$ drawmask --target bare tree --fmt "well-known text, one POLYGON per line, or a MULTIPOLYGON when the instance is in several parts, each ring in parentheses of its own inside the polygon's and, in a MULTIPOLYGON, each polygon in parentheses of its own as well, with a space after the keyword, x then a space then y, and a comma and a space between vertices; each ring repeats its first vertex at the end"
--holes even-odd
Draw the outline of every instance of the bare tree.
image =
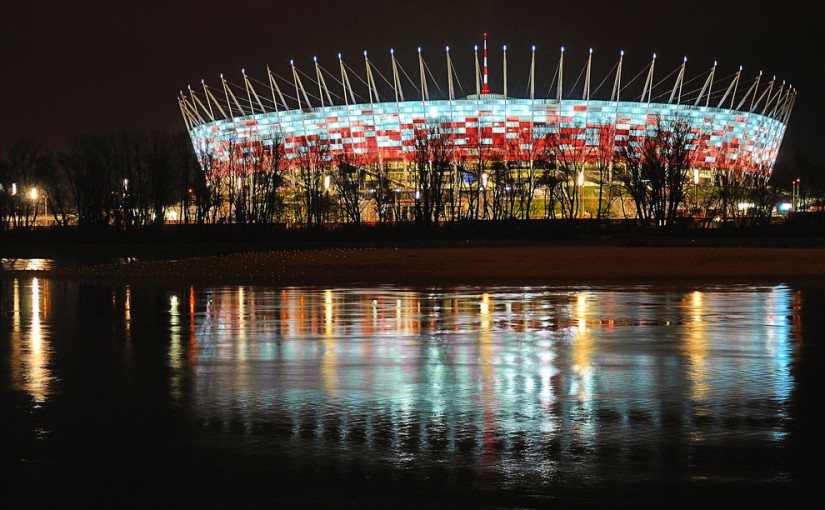
POLYGON ((591 154, 592 146, 587 145, 585 140, 586 130, 582 127, 563 127, 556 131, 551 131, 545 134, 543 146, 543 159, 550 161, 555 169, 556 179, 558 184, 556 197, 560 205, 561 214, 563 218, 572 219, 578 216, 581 208, 580 199, 580 183, 583 179, 584 167, 591 154))
POLYGON ((369 192, 372 199, 375 205, 376 213, 379 223, 383 223, 389 221, 391 212, 392 212, 396 196, 393 183, 385 166, 377 166, 375 170, 369 173, 371 180, 369 192))
POLYGON ((467 211, 467 218, 477 220, 487 212, 481 214, 481 204, 487 201, 482 199, 481 193, 487 191, 482 189, 485 172, 493 154, 488 144, 484 143, 484 136, 481 126, 467 129, 467 156, 462 167, 468 192, 467 197, 468 206, 467 211))
POLYGON ((329 174, 330 159, 327 141, 322 140, 307 139, 299 149, 297 160, 298 183, 301 190, 300 197, 303 207, 307 226, 320 225, 326 220, 331 205, 325 179, 329 174))
POLYGON ((42 209, 41 205, 42 181, 55 173, 55 162, 52 156, 46 152, 41 142, 33 138, 21 137, 14 141, 8 149, 8 158, 4 166, 6 167, 4 188, 8 189, 7 210, 11 223, 16 228, 29 228, 33 225, 42 209))
POLYGON ((339 205, 344 214, 346 221, 357 225, 361 223, 362 210, 361 189, 366 175, 366 171, 363 165, 358 164, 349 152, 345 152, 335 157, 335 162, 337 170, 333 175, 332 179, 339 205))
POLYGON ((444 192, 445 181, 449 174, 453 160, 454 151, 452 137, 438 124, 415 130, 413 157, 415 168, 415 216, 416 222, 426 225, 437 224, 443 214, 444 192))
POLYGON ((697 139, 696 132, 686 120, 677 118, 665 119, 659 118, 655 124, 649 126, 642 140, 629 139, 626 144, 619 146, 618 157, 622 165, 618 176, 624 187, 634 201, 638 218, 647 223, 652 221, 661 226, 673 224, 679 208, 684 203, 689 182, 689 173, 697 139))

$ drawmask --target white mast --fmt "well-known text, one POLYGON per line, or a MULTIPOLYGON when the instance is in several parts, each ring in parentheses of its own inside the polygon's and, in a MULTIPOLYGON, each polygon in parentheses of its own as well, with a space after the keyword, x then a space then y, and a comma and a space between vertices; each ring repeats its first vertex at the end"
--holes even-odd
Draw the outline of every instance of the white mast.
POLYGON ((707 107, 710 99, 712 85, 717 65, 717 61, 714 61, 714 64, 693 106, 699 106, 700 102, 706 91, 707 91, 706 107, 707 107))
POLYGON ((672 104, 674 97, 676 97, 677 101, 676 105, 679 106, 684 75, 686 64, 687 58, 685 55, 680 71, 678 75, 671 94, 668 101, 668 104, 672 104), (678 97, 677 94, 677 89, 678 91, 678 97))
MULTIPOLYGON (((621 88, 621 78, 623 62, 624 51, 620 49, 620 59, 618 64, 617 73, 615 78, 610 100, 615 101, 613 126, 611 140, 611 154, 615 151, 616 143, 618 116, 621 88)), ((612 185, 613 159, 611 156, 608 166, 608 181, 609 185, 612 185)))
POLYGON ((383 160, 379 143, 378 126, 376 121, 375 108, 375 103, 380 102, 377 92, 377 88, 371 71, 371 66, 367 55, 367 51, 365 49, 364 54, 367 77, 367 81, 372 112, 373 128, 376 146, 376 150, 378 154, 379 165, 383 165, 383 160), (374 93, 374 100, 373 97, 373 91, 374 93))
POLYGON ((401 151, 402 153, 402 165, 404 165, 405 178, 406 176, 406 163, 405 150, 403 140, 403 135, 402 120, 400 112, 400 108, 399 97, 402 102, 403 100, 403 92, 401 88, 400 79, 397 69, 396 61, 394 55, 394 49, 390 49, 393 77, 393 86, 395 94, 396 112, 401 151))
MULTIPOLYGON (((342 54, 338 53, 339 64, 342 78, 343 94, 346 111, 350 145, 352 145, 352 126, 350 112, 350 100, 355 104, 354 94, 348 78, 342 58, 342 54)), ((342 146, 343 144, 343 136, 342 138, 342 146)), ((343 147, 344 151, 347 147, 343 147)))

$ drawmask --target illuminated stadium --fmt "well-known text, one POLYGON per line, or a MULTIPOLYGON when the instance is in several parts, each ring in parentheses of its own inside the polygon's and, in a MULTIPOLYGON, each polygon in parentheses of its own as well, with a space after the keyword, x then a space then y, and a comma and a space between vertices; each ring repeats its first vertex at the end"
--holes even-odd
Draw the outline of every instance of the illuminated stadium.
POLYGON ((581 161, 582 181, 593 182, 592 162, 611 157, 623 147, 641 142, 664 121, 680 120, 690 130, 691 169, 705 181, 720 169, 764 176, 771 174, 797 92, 785 83, 759 73, 747 78, 741 68, 721 77, 715 62, 690 79, 687 58, 662 71, 655 54, 647 67, 627 73, 622 51, 608 76, 591 76, 592 49, 571 68, 562 47, 550 84, 536 82, 536 48, 532 47, 530 69, 518 69, 519 76, 530 74, 526 85, 508 92, 507 47, 503 47, 496 66, 499 85, 488 84, 486 34, 482 49, 474 48, 474 72, 464 74, 463 83, 452 61, 449 47, 438 57, 439 75, 447 77, 438 84, 421 50, 409 52, 414 65, 404 68, 393 49, 381 58, 389 65, 379 70, 365 50, 357 72, 339 54, 332 71, 315 58, 309 74, 290 61, 291 80, 267 69, 265 80, 256 80, 242 70, 240 84, 229 83, 222 74, 217 88, 206 84, 180 92, 179 105, 198 158, 223 171, 212 175, 225 176, 233 160, 250 151, 280 146, 287 167, 295 167, 310 148, 322 146, 329 162, 344 154, 359 164, 393 169, 397 177, 393 185, 412 190, 406 170, 416 162, 417 139, 433 127, 448 138, 452 165, 477 166, 479 174, 494 161, 506 161, 510 168, 519 168, 511 161, 525 158, 517 153, 541 151, 554 139, 556 150, 581 161), (476 87, 465 91, 462 84, 476 87))

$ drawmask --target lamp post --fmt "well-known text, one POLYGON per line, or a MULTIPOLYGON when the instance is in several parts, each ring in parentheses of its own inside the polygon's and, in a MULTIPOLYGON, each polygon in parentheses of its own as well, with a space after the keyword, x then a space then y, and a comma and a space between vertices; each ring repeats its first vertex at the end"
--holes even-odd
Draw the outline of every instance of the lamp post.
MULTIPOLYGON (((32 224, 33 224, 37 217, 38 200, 38 194, 36 186, 31 188, 29 196, 34 206, 34 211, 33 215, 32 224)), ((27 217, 27 223, 28 221, 28 215, 27 217)))
POLYGON ((797 178, 793 183, 793 211, 796 212, 801 208, 800 185, 801 179, 797 178))
POLYGON ((584 179, 584 175, 583 170, 578 173, 578 179, 577 184, 578 182, 579 200, 579 217, 582 218, 584 217, 583 189, 584 179))
POLYGON ((695 213, 698 213, 698 191, 699 175, 699 171, 698 169, 694 169, 694 197, 695 209, 695 213))

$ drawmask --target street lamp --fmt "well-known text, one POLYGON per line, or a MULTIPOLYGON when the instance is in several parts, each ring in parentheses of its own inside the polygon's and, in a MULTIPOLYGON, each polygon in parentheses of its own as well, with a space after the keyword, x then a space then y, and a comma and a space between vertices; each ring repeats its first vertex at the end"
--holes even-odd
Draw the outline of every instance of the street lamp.
POLYGON ((797 212, 800 205, 800 184, 801 180, 802 179, 798 178, 792 182, 792 211, 797 212))
POLYGON ((801 189, 800 183, 801 185, 801 179, 797 177, 796 182, 796 191, 798 207, 799 209, 804 210, 804 204, 802 203, 801 196, 801 189))
POLYGON ((578 181, 577 179, 579 191, 579 217, 582 218, 584 217, 583 196, 583 192, 584 176, 583 171, 580 171, 578 175, 578 181))
POLYGON ((696 212, 698 212, 698 191, 699 175, 699 171, 698 169, 694 169, 694 199, 696 212))

